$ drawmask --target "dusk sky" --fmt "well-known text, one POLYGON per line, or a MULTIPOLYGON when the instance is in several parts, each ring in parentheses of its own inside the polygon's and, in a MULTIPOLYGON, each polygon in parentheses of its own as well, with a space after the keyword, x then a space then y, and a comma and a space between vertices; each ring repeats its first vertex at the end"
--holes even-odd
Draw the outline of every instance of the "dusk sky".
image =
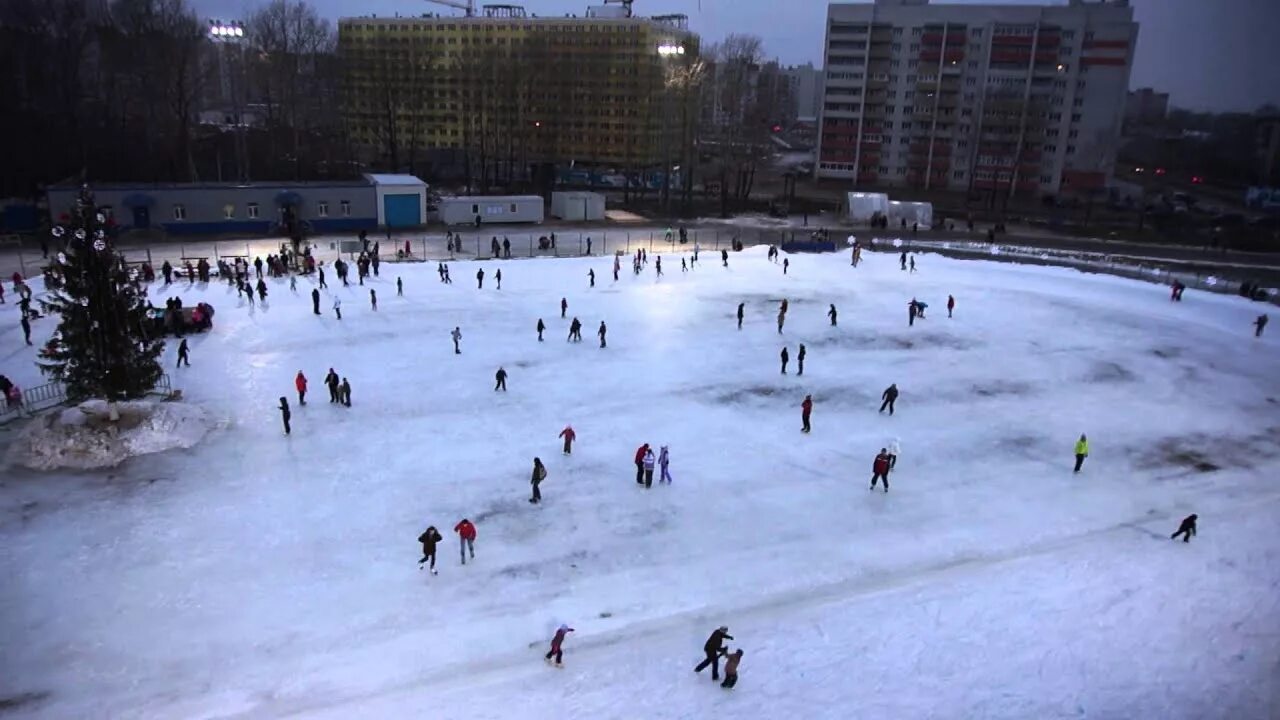
MULTIPOLYGON (((1131 0, 1141 29, 1131 87, 1151 87, 1171 93, 1171 105, 1196 109, 1252 110, 1267 102, 1280 106, 1280 45, 1275 34, 1280 25, 1280 0, 1131 0)), ((691 28, 702 36, 706 44, 734 31, 762 36, 767 53, 786 64, 821 63, 827 3, 816 0, 635 0, 636 14, 683 13, 689 15, 691 28)), ((403 15, 415 16, 427 12, 452 12, 448 8, 419 0, 308 0, 326 17, 376 14, 380 16, 403 15)), ((190 0, 204 16, 227 18, 241 17, 259 4, 258 0, 190 0)), ((531 14, 544 15, 583 14, 591 0, 530 0, 522 3, 531 14)), ((984 4, 1027 4, 1008 0, 980 0, 984 4)), ((966 0, 946 0, 945 4, 962 3, 966 0)), ((477 0, 478 5, 497 0, 477 0)))

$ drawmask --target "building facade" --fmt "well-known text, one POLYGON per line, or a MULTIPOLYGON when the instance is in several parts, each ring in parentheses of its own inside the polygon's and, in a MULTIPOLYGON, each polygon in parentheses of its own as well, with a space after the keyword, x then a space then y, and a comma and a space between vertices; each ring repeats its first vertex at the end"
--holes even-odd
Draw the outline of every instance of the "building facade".
POLYGON ((450 150, 468 153, 472 163, 503 163, 518 167, 534 163, 619 167, 656 165, 673 153, 684 136, 681 88, 672 75, 696 61, 699 44, 683 15, 645 18, 599 13, 585 17, 528 17, 516 6, 488 6, 480 17, 346 18, 339 21, 339 51, 344 61, 342 114, 355 142, 365 156, 401 164, 408 152, 450 150))
POLYGON ((1138 28, 1127 0, 1070 0, 1066 5, 931 5, 925 0, 877 0, 873 3, 829 5, 827 26, 824 99, 815 177, 847 179, 855 186, 901 186, 921 189, 987 191, 993 196, 1029 196, 1087 192, 1104 187, 1110 180, 1116 155, 1138 28))
POLYGON ((1147 127, 1160 124, 1165 120, 1168 110, 1169 94, 1156 92, 1151 88, 1143 88, 1129 92, 1126 99, 1124 121, 1127 127, 1147 127))
POLYGON ((820 116, 823 102, 823 83, 825 75, 821 68, 815 68, 811 62, 804 65, 787 67, 784 71, 790 82, 794 96, 796 118, 801 121, 817 121, 820 116))

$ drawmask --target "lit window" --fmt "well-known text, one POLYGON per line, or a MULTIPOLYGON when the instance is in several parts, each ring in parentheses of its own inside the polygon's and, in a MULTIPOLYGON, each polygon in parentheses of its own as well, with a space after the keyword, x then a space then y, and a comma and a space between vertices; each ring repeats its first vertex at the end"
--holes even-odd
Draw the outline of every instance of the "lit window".
POLYGON ((173 216, 174 220, 181 221, 186 219, 186 213, 185 206, 181 204, 175 204, 173 207, 173 216))

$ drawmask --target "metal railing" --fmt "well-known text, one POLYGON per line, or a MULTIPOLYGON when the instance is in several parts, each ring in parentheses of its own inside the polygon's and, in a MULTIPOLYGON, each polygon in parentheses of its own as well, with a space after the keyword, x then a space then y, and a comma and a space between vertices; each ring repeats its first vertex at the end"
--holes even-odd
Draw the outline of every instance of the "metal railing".
MULTIPOLYGON (((0 413, 0 424, 5 423, 17 418, 31 415, 66 404, 67 400, 65 388, 62 383, 54 381, 22 390, 21 402, 15 405, 6 401, 0 413)), ((171 378, 163 373, 150 393, 168 397, 172 392, 171 378)))

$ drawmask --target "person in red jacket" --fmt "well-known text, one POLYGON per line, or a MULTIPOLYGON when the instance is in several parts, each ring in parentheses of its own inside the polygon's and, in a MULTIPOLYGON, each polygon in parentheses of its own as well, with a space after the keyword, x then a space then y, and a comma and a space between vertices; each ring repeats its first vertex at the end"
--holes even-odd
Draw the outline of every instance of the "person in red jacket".
POLYGON ((301 406, 305 405, 305 396, 307 388, 307 379, 301 370, 299 370, 295 378, 295 386, 298 394, 299 404, 301 406))
POLYGON ((476 529, 469 519, 464 518, 455 526, 454 531, 460 536, 461 560, 462 565, 466 564, 468 550, 472 559, 474 559, 474 541, 476 537, 476 529))
POLYGON ((571 449, 572 443, 576 438, 576 434, 571 426, 567 425, 558 436, 564 439, 563 454, 571 454, 571 449))
POLYGON ((811 394, 806 396, 801 405, 802 411, 802 421, 803 423, 802 432, 809 433, 811 429, 810 422, 810 417, 813 405, 811 394))
POLYGON ((551 642, 550 649, 544 657, 549 662, 554 655, 556 666, 560 668, 563 654, 562 649, 562 644, 567 634, 575 630, 564 624, 561 624, 557 630, 551 642))
POLYGON ((882 480, 883 484, 884 492, 888 492, 889 487, 888 480, 888 475, 890 468, 890 460, 886 448, 882 448, 873 463, 873 476, 870 487, 871 491, 875 489, 877 480, 882 480))
POLYGON ((650 445, 647 442, 637 449, 634 459, 636 470, 636 480, 637 484, 644 485, 644 459, 646 454, 650 449, 650 445))

